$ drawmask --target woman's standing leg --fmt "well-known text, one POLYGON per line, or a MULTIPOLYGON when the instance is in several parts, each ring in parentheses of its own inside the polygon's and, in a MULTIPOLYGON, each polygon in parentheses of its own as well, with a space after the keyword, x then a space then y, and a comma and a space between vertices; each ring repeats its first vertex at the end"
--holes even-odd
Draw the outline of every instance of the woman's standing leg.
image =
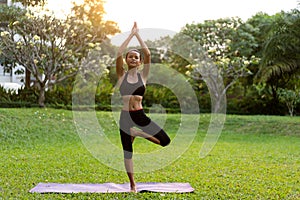
POLYGON ((121 135, 121 139, 123 147, 124 157, 124 163, 125 167, 130 183, 130 187, 132 192, 136 192, 136 187, 134 179, 133 167, 132 152, 132 141, 133 143, 132 137, 125 132, 121 130, 120 129, 121 135))
POLYGON ((133 192, 137 192, 136 187, 135 181, 134 179, 133 166, 133 162, 131 157, 130 159, 124 158, 124 162, 127 173, 130 183, 130 191, 133 192))
POLYGON ((136 192, 136 187, 134 179, 133 167, 132 152, 132 143, 133 141, 131 136, 124 132, 125 131, 120 130, 121 134, 121 139, 123 147, 124 157, 124 163, 125 167, 130 183, 130 188, 132 192, 136 192))
POLYGON ((122 145, 123 146, 124 160, 125 169, 127 173, 130 183, 130 191, 132 192, 136 192, 136 186, 134 178, 133 166, 133 162, 132 157, 133 151, 132 144, 134 140, 134 137, 131 136, 130 130, 131 124, 127 117, 129 116, 128 113, 124 112, 122 112, 120 118, 120 133, 122 145))

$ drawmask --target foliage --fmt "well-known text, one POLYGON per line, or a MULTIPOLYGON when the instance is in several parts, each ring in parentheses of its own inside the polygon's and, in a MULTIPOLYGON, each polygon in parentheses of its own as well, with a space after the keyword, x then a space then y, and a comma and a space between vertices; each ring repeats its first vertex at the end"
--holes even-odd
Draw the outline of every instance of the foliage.
POLYGON ((256 54, 262 58, 258 68, 254 72, 254 76, 251 77, 253 81, 246 81, 251 84, 257 84, 259 83, 266 84, 271 91, 267 94, 271 96, 269 105, 271 105, 270 110, 274 114, 280 114, 282 113, 279 108, 281 107, 277 92, 279 88, 294 88, 295 84, 295 80, 294 76, 298 73, 296 68, 297 58, 294 56, 297 51, 294 45, 298 44, 291 44, 289 40, 296 36, 291 33, 293 32, 298 32, 294 26, 297 26, 297 11, 293 10, 289 12, 281 12, 271 16, 261 13, 257 14, 247 21, 259 30, 254 36, 259 42, 259 47, 256 51, 256 54), (290 51, 293 47, 294 52, 290 51))
MULTIPOLYGON (((271 16, 264 13, 258 13, 244 22, 239 18, 227 18, 215 20, 208 20, 201 23, 187 24, 181 32, 172 37, 165 37, 155 41, 146 41, 151 51, 152 63, 164 64, 166 68, 171 67, 182 73, 192 86, 198 98, 201 111, 211 112, 211 107, 226 95, 228 102, 219 102, 219 111, 225 104, 228 113, 285 115, 285 102, 281 100, 280 88, 287 90, 293 90, 300 87, 299 82, 299 10, 292 10, 288 12, 281 12, 271 16)), ((77 35, 69 40, 65 40, 68 47, 64 50, 60 49, 57 53, 61 52, 66 63, 58 62, 57 67, 65 66, 71 66, 70 71, 56 73, 47 83, 44 102, 50 106, 71 108, 72 103, 72 95, 74 83, 88 81, 76 93, 87 101, 91 95, 95 98, 94 102, 96 109, 109 110, 111 104, 110 100, 114 85, 117 81, 112 58, 115 57, 116 47, 111 44, 108 36, 118 32, 118 27, 115 22, 103 20, 104 10, 102 0, 93 0, 74 5, 71 15, 59 22, 65 23, 69 33, 73 30, 77 35), (86 73, 86 77, 71 76, 88 69, 78 69, 84 67, 91 48, 99 50, 99 61, 94 67, 88 67, 90 72, 86 73), (95 70, 105 70, 105 76, 98 80, 96 76, 89 76, 95 70), (80 50, 74 50, 83 43, 87 44, 80 50), (91 37, 79 37, 84 32, 91 37), (69 77, 67 80, 58 78, 69 77), (78 23, 78 29, 74 30, 78 23), (70 52, 70 57, 66 57, 70 52)), ((169 112, 177 112, 181 109, 177 98, 170 89, 160 85, 150 84, 147 89, 143 103, 147 109, 156 104, 162 105, 169 112)), ((30 21, 26 15, 26 10, 10 7, 1 7, 0 18, 2 22, 2 36, 7 35, 3 28, 20 26, 21 19, 30 21)), ((37 102, 38 90, 32 88, 21 95, 5 93, 1 96, 5 105, 13 105, 14 101, 27 103, 28 102, 37 102)), ((12 55, 13 51, 6 51, 11 56, 3 56, 3 49, 0 53, 0 60, 8 70, 18 64, 12 55)), ((293 113, 298 116, 300 106, 296 103, 293 113)), ((38 63, 50 64, 51 55, 44 62, 41 58, 38 63)), ((61 37, 58 33, 54 40, 58 42, 61 37)), ((34 33, 28 36, 33 41, 34 33)), ((38 68, 38 72, 42 73, 43 69, 38 68)), ((41 45, 34 45, 37 50, 41 45)), ((41 42, 37 40, 35 44, 41 42)))
MULTIPOLYGON (((263 115, 284 115, 284 111, 285 109, 283 105, 279 104, 274 104, 272 100, 272 90, 270 86, 265 84, 253 84, 250 86, 248 86, 247 92, 242 96, 235 106, 240 112, 237 113, 242 114, 263 115)), ((232 100, 227 100, 230 101, 232 100)))
POLYGON ((252 35, 254 31, 252 26, 245 24, 238 18, 227 18, 229 19, 207 20, 203 23, 195 24, 187 24, 181 33, 182 36, 176 35, 174 41, 173 46, 178 46, 183 50, 180 52, 185 52, 184 60, 176 56, 173 62, 177 63, 181 70, 185 71, 185 74, 190 75, 195 82, 204 81, 208 85, 214 106, 215 110, 212 112, 222 112, 225 108, 221 105, 226 105, 224 99, 227 91, 231 86, 237 82, 239 78, 251 74, 247 67, 258 62, 256 57, 252 53, 252 49, 257 46, 255 39, 252 35), (185 45, 177 45, 181 43, 185 45))
POLYGON ((88 55, 82 62, 82 68, 78 72, 75 80, 74 81, 74 85, 72 93, 72 97, 73 99, 72 104, 81 105, 88 105, 93 106, 95 103, 95 94, 97 93, 98 97, 101 93, 101 87, 108 87, 107 95, 112 93, 112 88, 107 85, 102 85, 108 83, 104 81, 106 79, 108 72, 107 67, 112 61, 109 56, 101 54, 101 51, 91 51, 88 55))
POLYGON ((57 19, 53 16, 49 15, 35 15, 28 11, 26 17, 22 18, 17 21, 11 22, 6 31, 1 32, 1 41, 2 55, 10 60, 15 60, 16 63, 23 66, 31 73, 35 80, 36 88, 39 92, 39 105, 44 108, 45 94, 45 90, 53 85, 77 74, 82 58, 87 55, 90 49, 98 48, 101 42, 106 38, 106 34, 112 34, 116 32, 110 23, 104 24, 99 21, 94 21, 102 25, 92 26, 92 22, 85 19, 76 18, 79 16, 71 16, 65 20, 57 19))
POLYGON ((172 38, 169 36, 164 36, 157 40, 153 41, 146 41, 147 46, 150 48, 151 54, 151 63, 165 63, 169 62, 170 51, 172 38))
POLYGON ((144 98, 143 103, 147 109, 155 105, 159 105, 163 106, 166 110, 166 112, 170 113, 174 112, 178 113, 180 110, 180 106, 178 100, 171 90, 161 85, 156 84, 152 84, 147 86, 147 91, 144 98))
POLYGON ((93 42, 101 43, 106 39, 108 35, 113 35, 121 31, 118 29, 117 23, 109 20, 104 20, 104 16, 105 12, 104 7, 104 1, 102 0, 85 0, 81 3, 73 3, 72 12, 73 13, 69 16, 71 19, 78 20, 87 24, 89 24, 90 28, 94 31, 91 34, 95 37, 95 41, 93 42))
POLYGON ((26 10, 23 9, 19 7, 8 6, 0 5, 0 15, 1 23, 5 24, 12 23, 18 20, 26 14, 26 10))
POLYGON ((73 85, 71 84, 69 84, 70 78, 69 80, 65 80, 60 83, 56 84, 49 90, 47 90, 45 94, 46 98, 45 103, 47 106, 48 107, 61 108, 65 109, 71 107, 72 101, 72 95, 73 85))
POLYGON ((14 90, 7 90, 0 86, 0 107, 5 107, 9 108, 16 107, 35 107, 38 105, 34 102, 37 102, 38 96, 33 89, 29 88, 24 88, 24 87, 16 91, 14 90))
POLYGON ((221 74, 224 78, 228 77, 229 79, 246 75, 245 73, 248 73, 247 68, 251 63, 257 63, 257 59, 253 54, 253 49, 257 47, 257 42, 253 36, 253 32, 255 32, 255 28, 248 24, 244 23, 238 18, 224 18, 226 19, 211 20, 207 20, 203 23, 186 25, 182 32, 192 38, 195 42, 199 44, 202 49, 201 50, 207 53, 207 57, 211 59, 214 63, 220 70, 221 74))
MULTIPOLYGON (((13 23, 26 16, 26 10, 16 7, 6 6, 0 5, 0 22, 1 24, 0 29, 0 33, 6 29, 8 25, 13 23)), ((15 67, 15 59, 11 59, 12 55, 8 57, 3 56, 1 48, 0 49, 0 64, 4 66, 4 68, 6 71, 10 71, 12 67, 15 67)), ((12 54, 14 53, 12 52, 6 52, 12 54)), ((1 39, 0 42, 1 44, 1 39)))
POLYGON ((290 116, 293 116, 294 114, 294 110, 297 104, 300 103, 300 90, 290 90, 286 89, 280 88, 278 90, 279 100, 284 103, 285 103, 288 108, 290 116))
POLYGON ((22 5, 27 6, 44 6, 46 4, 47 0, 12 0, 12 2, 20 2, 22 5))
POLYGON ((270 35, 267 39, 267 41, 264 46, 263 57, 259 74, 262 83, 275 78, 278 79, 285 79, 285 77, 290 75, 298 71, 299 73, 300 59, 299 55, 300 51, 299 47, 300 45, 300 11, 295 9, 290 12, 282 12, 275 15, 273 23, 269 25, 272 27, 270 31, 270 35))
POLYGON ((73 67, 76 63, 76 55, 72 54, 72 49, 67 48, 68 37, 72 37, 72 33, 61 21, 50 16, 36 17, 28 14, 28 17, 10 24, 8 30, 1 33, 2 53, 5 57, 16 60, 17 63, 23 66, 34 76, 40 95, 39 103, 41 107, 43 107, 45 98, 44 93, 47 86, 51 86, 54 82, 51 82, 56 75, 56 80, 67 78, 66 74, 70 74, 72 75, 76 72, 73 67), (13 51, 13 55, 9 54, 13 51))

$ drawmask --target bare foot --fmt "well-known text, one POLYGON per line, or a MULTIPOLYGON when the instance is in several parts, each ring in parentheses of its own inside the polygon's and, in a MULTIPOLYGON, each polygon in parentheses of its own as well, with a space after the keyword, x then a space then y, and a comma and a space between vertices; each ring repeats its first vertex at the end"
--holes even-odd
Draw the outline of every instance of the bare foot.
POLYGON ((130 192, 137 193, 137 191, 136 186, 131 186, 130 192))
POLYGON ((130 128, 130 133, 132 137, 132 142, 134 141, 135 137, 139 136, 140 137, 145 138, 152 142, 156 144, 160 144, 160 141, 156 138, 148 134, 141 131, 137 130, 133 128, 130 128))
POLYGON ((132 128, 130 128, 131 142, 133 143, 134 140, 137 135, 136 132, 136 130, 132 128))
POLYGON ((139 131, 134 129, 135 128, 130 128, 130 133, 132 137, 140 136, 139 131))

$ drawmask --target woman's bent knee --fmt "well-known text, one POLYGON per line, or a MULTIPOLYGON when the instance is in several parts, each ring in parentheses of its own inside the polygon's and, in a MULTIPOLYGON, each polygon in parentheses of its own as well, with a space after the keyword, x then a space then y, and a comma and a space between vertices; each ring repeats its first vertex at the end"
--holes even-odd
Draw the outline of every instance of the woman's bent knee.
POLYGON ((169 145, 171 141, 170 138, 168 138, 162 141, 160 141, 161 146, 163 146, 164 147, 169 145))

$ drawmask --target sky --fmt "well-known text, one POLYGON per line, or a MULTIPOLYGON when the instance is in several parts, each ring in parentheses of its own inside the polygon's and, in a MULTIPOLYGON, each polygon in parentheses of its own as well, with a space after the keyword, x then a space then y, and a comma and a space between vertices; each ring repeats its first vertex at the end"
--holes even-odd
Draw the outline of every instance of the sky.
MULTIPOLYGON (((210 0, 206 1, 202 0, 153 0, 149 1, 141 0, 104 0, 104 8, 106 12, 105 19, 117 22, 122 32, 130 31, 135 20, 140 28, 154 28, 165 29, 177 32, 188 23, 200 23, 207 19, 214 19, 239 16, 244 20, 249 18, 258 12, 262 11, 271 15, 281 11, 281 10, 288 11, 294 8, 297 8, 297 0, 218 0, 210 0)), ((74 0, 65 0, 63 2, 60 0, 48 0, 51 9, 67 12, 70 8, 70 2, 74 0)), ((82 0, 75 0, 80 2, 82 0)))
POLYGON ((216 19, 228 17, 233 17, 237 16, 245 20, 256 14, 256 13, 261 11, 270 14, 274 14, 282 10, 287 11, 297 7, 297 0, 206 0, 208 1, 200 0, 153 0, 149 1, 139 0, 106 0, 105 6, 105 10, 107 13, 107 19, 112 20, 118 23, 122 32, 130 31, 133 23, 135 20, 140 28, 157 28, 166 29, 177 32, 188 23, 200 23, 208 19, 216 19))
MULTIPOLYGON (((104 8, 106 13, 105 20, 116 21, 121 31, 120 38, 115 40, 122 40, 125 33, 130 31, 134 21, 136 21, 140 29, 144 30, 143 35, 148 38, 150 35, 145 35, 147 31, 152 30, 151 35, 155 38, 166 35, 171 35, 181 30, 186 24, 199 23, 209 19, 215 19, 238 16, 245 21, 260 11, 271 15, 283 10, 286 11, 299 7, 298 4, 299 0, 210 0, 206 1, 202 0, 153 0, 149 1, 141 0, 104 0, 104 8)), ((71 6, 70 2, 74 0, 65 0, 63 4, 61 0, 48 0, 50 9, 67 13, 71 6)), ((75 0, 80 2, 82 0, 75 0)))

